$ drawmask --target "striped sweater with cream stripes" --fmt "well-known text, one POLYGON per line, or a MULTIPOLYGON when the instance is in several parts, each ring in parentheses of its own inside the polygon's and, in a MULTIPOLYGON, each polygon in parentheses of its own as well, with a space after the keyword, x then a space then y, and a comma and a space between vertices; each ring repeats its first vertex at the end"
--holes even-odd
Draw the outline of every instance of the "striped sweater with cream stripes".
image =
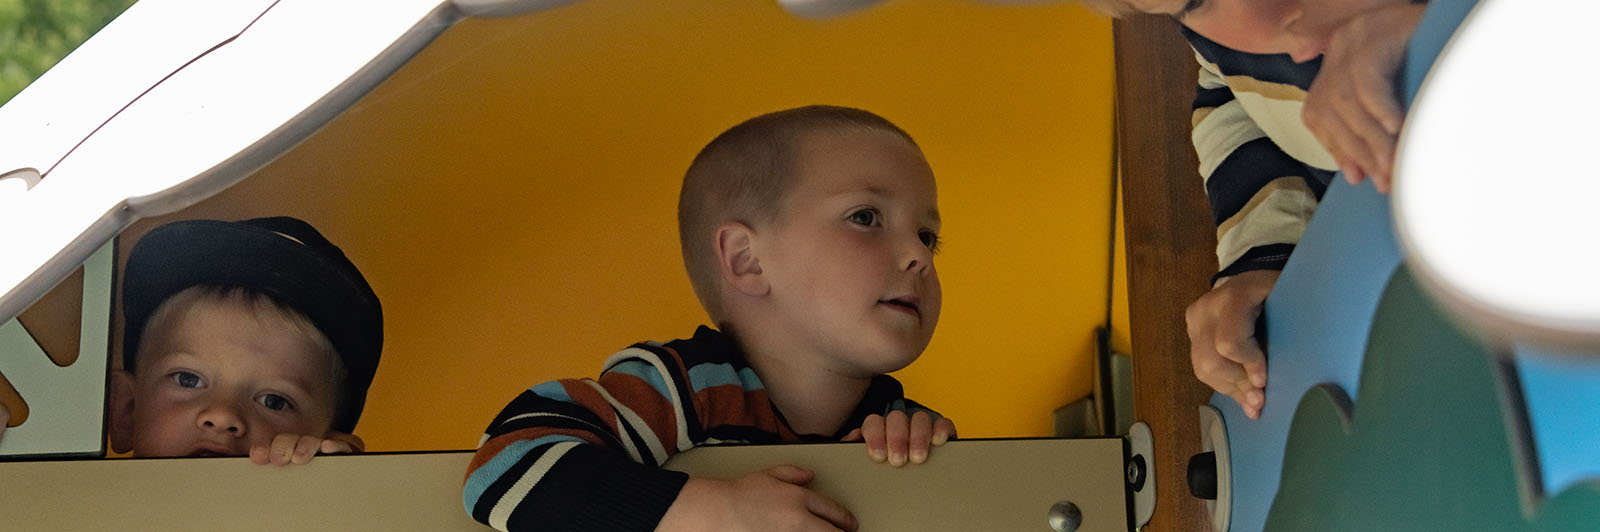
POLYGON ((671 455, 699 445, 717 443, 773 444, 839 440, 868 416, 896 410, 927 410, 903 397, 901 384, 885 374, 875 378, 850 419, 833 435, 796 435, 772 404, 759 378, 729 336, 701 326, 690 340, 638 343, 608 358, 599 379, 569 379, 542 383, 520 394, 491 422, 468 469, 463 495, 465 508, 474 519, 501 530, 653 530, 688 478, 683 474, 658 468, 671 455))
POLYGON ((1218 278, 1253 270, 1281 269, 1305 229, 1338 165, 1302 122, 1301 113, 1307 90, 1320 68, 1321 59, 1296 64, 1286 55, 1260 55, 1243 53, 1221 46, 1185 28, 1182 29, 1200 64, 1197 94, 1193 103, 1192 136, 1217 232, 1218 278))

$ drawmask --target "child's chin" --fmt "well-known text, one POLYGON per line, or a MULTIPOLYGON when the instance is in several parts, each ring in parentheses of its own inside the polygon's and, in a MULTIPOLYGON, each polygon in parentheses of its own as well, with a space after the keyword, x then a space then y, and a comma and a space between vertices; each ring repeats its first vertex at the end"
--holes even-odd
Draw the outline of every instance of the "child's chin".
POLYGON ((919 354, 901 355, 882 358, 866 370, 872 375, 879 375, 891 373, 905 368, 912 364, 918 357, 919 354))

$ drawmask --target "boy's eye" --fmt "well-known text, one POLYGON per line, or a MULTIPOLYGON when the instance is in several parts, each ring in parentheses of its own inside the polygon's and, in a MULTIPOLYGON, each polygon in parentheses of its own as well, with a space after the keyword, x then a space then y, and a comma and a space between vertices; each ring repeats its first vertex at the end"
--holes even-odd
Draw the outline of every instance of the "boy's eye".
POLYGON ((856 224, 871 227, 879 225, 881 215, 876 209, 870 208, 865 208, 850 213, 848 220, 856 224))
POLYGON ((942 240, 940 238, 938 234, 930 231, 924 231, 919 233, 919 238, 924 245, 932 252, 937 253, 940 249, 942 240))
POLYGON ((200 377, 193 373, 185 371, 179 371, 169 375, 174 383, 183 388, 197 388, 202 385, 202 381, 200 377))
POLYGON ((274 394, 264 394, 257 399, 257 402, 270 410, 279 411, 290 409, 292 405, 288 399, 280 395, 274 394))

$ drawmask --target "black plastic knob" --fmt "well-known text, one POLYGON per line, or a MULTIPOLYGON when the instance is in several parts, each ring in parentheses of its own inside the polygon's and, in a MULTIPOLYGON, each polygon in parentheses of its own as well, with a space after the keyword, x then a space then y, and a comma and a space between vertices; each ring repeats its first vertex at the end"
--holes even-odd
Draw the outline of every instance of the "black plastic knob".
POLYGON ((1187 469, 1187 482, 1190 493, 1195 497, 1208 500, 1216 500, 1218 486, 1216 457, 1214 452, 1206 452, 1192 456, 1188 462, 1187 469))

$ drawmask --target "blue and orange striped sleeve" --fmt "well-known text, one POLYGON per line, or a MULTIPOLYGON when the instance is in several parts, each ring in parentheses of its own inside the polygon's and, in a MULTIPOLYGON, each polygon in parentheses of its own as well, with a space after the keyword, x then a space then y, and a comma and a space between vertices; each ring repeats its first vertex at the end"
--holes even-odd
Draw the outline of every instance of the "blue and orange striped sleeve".
POLYGON ((692 411, 685 411, 687 393, 681 361, 664 349, 653 350, 641 345, 622 351, 607 361, 607 369, 598 380, 575 379, 546 382, 523 392, 498 415, 487 430, 469 467, 463 493, 463 503, 472 518, 501 530, 652 530, 673 502, 688 476, 658 468, 670 455, 693 446, 688 427, 697 426, 692 411))

